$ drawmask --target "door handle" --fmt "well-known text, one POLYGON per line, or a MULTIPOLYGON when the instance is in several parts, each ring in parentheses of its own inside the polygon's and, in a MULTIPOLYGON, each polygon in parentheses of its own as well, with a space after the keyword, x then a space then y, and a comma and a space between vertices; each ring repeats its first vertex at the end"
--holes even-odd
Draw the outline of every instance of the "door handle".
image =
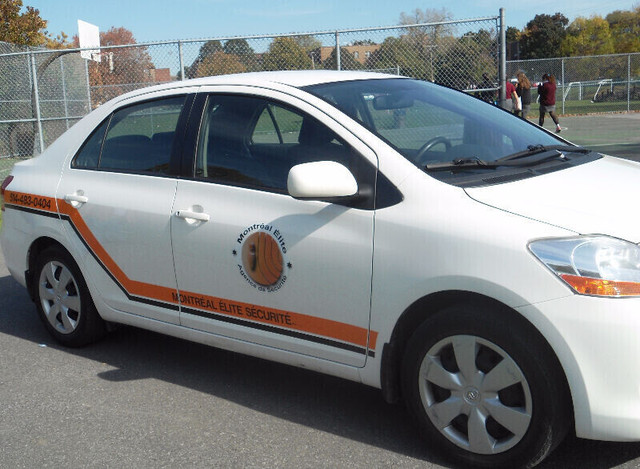
POLYGON ((88 197, 84 196, 82 190, 72 194, 67 194, 64 196, 64 200, 75 208, 77 208, 84 204, 88 202, 88 197))
POLYGON ((209 214, 204 213, 200 212, 196 212, 187 210, 176 210, 176 216, 185 219, 190 220, 196 220, 202 222, 206 222, 210 220, 209 214))

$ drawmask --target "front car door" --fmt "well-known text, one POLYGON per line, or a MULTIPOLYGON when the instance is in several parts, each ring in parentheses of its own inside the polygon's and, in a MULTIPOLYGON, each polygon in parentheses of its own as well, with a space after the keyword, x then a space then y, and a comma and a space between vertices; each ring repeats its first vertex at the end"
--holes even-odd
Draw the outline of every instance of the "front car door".
POLYGON ((362 367, 375 344, 376 334, 369 331, 374 215, 372 200, 351 206, 323 201, 296 200, 286 193, 286 181, 289 169, 295 164, 319 160, 335 160, 347 166, 356 176, 362 191, 373 194, 376 174, 375 154, 329 118, 301 102, 294 106, 275 93, 272 98, 236 93, 201 93, 198 98, 202 111, 202 122, 191 123, 199 128, 192 180, 181 179, 178 184, 171 225, 178 289, 180 293, 182 325, 239 340, 362 367))

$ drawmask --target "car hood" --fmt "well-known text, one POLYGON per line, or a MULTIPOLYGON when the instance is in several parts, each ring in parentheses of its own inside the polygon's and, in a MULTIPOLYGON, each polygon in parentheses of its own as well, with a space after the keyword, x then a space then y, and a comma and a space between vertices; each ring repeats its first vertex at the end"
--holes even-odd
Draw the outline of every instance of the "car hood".
POLYGON ((637 206, 640 202, 640 163, 606 156, 599 160, 547 174, 515 182, 485 187, 465 189, 469 196, 477 201, 499 209, 567 229, 582 234, 605 234, 636 243, 640 242, 640 219, 637 212, 637 206))

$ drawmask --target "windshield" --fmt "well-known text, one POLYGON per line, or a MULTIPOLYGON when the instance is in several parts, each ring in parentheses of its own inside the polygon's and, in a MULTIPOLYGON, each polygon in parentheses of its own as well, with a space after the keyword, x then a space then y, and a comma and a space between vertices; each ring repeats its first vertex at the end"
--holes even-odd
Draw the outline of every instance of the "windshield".
POLYGON ((513 115, 461 92, 426 82, 407 79, 375 79, 333 83, 309 86, 304 89, 327 101, 358 121, 386 141, 405 157, 421 168, 428 168, 438 163, 444 163, 460 160, 479 160, 483 162, 492 162, 516 153, 526 151, 533 146, 551 146, 568 143, 513 115))

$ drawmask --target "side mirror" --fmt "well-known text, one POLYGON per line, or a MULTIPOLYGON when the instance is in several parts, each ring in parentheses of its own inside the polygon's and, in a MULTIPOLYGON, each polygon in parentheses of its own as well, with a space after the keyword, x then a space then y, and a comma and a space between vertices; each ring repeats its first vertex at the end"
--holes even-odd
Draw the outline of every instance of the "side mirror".
POLYGON ((358 185, 353 175, 346 167, 339 163, 332 161, 320 161, 300 164, 291 168, 288 175, 287 188, 290 195, 295 198, 306 199, 316 199, 314 200, 348 197, 358 194, 358 185))

